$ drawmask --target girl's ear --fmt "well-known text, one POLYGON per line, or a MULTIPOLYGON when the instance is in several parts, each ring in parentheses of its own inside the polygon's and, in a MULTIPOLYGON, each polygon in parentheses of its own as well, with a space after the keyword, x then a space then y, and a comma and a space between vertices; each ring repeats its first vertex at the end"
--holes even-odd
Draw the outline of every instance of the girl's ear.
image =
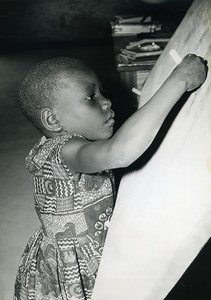
POLYGON ((62 125, 61 125, 59 120, 56 115, 52 110, 48 108, 45 108, 41 110, 41 121, 44 127, 48 130, 52 132, 59 132, 63 130, 62 125))

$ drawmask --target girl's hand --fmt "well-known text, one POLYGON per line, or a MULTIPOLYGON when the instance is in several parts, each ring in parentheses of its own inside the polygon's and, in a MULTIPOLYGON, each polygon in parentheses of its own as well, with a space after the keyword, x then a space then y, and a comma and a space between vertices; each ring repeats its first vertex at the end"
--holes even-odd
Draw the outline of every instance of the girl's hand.
POLYGON ((205 80, 207 76, 208 67, 207 66, 207 61, 206 61, 201 57, 194 54, 189 54, 184 57, 184 58, 180 64, 176 67, 172 73, 172 75, 179 77, 180 80, 185 81, 186 85, 186 90, 189 91, 193 90, 197 88, 204 83, 205 80))

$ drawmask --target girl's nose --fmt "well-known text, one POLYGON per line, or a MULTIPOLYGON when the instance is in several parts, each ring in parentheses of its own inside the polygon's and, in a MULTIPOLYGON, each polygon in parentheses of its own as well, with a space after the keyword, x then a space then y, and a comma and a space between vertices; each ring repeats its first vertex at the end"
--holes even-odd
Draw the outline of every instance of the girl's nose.
POLYGON ((111 106, 112 104, 110 100, 104 97, 103 96, 102 102, 102 106, 103 110, 108 110, 111 106))

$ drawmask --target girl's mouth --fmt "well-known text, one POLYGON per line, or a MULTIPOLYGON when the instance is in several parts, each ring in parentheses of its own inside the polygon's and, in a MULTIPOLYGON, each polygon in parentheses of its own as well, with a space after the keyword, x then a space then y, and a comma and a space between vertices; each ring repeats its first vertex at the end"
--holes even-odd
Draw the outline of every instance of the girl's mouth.
POLYGON ((113 111, 110 111, 110 115, 107 119, 105 123, 113 124, 115 122, 114 118, 115 114, 113 111))

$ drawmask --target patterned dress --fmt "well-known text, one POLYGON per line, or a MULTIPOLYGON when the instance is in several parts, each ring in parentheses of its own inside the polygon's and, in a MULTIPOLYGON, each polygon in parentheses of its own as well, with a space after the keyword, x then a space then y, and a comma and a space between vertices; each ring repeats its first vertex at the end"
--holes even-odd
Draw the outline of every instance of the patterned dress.
POLYGON ((114 196, 113 177, 111 171, 106 171, 95 174, 82 174, 77 182, 62 160, 61 155, 61 150, 67 140, 71 139, 73 136, 66 135, 48 139, 43 136, 40 140, 30 152, 26 160, 27 168, 31 171, 34 193, 35 207, 42 226, 31 238, 28 243, 22 256, 15 284, 15 300, 63 300, 90 299, 94 285, 106 236, 108 223, 111 217, 114 203, 114 196))

